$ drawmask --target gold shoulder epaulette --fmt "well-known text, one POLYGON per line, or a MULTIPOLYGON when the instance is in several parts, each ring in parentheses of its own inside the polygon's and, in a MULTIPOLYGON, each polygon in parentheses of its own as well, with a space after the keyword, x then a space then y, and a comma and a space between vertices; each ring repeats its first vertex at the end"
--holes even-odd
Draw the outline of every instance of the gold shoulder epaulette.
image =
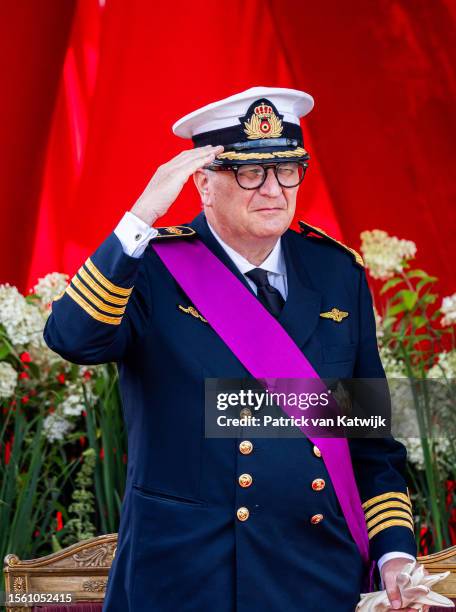
POLYGON ((196 231, 192 228, 187 226, 169 226, 165 227, 157 227, 158 233, 153 239, 153 240, 157 239, 168 238, 187 237, 195 235, 196 231))
POLYGON ((330 241, 335 244, 341 247, 350 253, 353 257, 356 263, 364 268, 364 262, 362 256, 355 250, 349 247, 338 240, 330 236, 323 230, 317 227, 311 225, 302 221, 299 221, 299 225, 301 229, 303 234, 306 236, 312 233, 330 241))

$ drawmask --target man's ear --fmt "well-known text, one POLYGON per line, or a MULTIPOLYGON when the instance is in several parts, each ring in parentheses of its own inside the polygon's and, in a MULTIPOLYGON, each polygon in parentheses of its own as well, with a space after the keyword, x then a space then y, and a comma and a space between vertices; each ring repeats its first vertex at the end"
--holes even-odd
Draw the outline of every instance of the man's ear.
POLYGON ((209 179, 206 170, 202 169, 198 169, 193 173, 193 177, 194 183, 200 195, 201 199, 203 205, 208 205, 209 195, 209 179))

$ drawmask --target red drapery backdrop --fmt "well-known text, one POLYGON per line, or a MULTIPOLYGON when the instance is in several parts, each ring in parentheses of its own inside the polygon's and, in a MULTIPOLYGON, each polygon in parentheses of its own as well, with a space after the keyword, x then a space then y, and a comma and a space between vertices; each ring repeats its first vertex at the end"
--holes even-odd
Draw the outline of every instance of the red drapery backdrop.
MULTIPOLYGON (((254 85, 275 85, 303 89, 315 95, 316 107, 303 124, 308 148, 312 157, 310 170, 300 191, 297 218, 304 218, 358 249, 361 230, 377 228, 418 243, 418 264, 439 277, 442 295, 454 292, 454 214, 456 186, 453 177, 455 162, 456 120, 454 110, 456 86, 456 5, 450 0, 383 0, 365 1, 311 0, 234 0, 230 3, 104 0, 48 0, 45 4, 8 1, 0 6, 3 94, 0 98, 0 196, 2 200, 0 282, 15 283, 24 291, 50 270, 72 274, 113 227, 142 191, 157 166, 190 144, 173 136, 169 128, 177 118, 201 105, 254 85)), ((188 222, 199 210, 199 202, 191 184, 160 224, 188 222)))

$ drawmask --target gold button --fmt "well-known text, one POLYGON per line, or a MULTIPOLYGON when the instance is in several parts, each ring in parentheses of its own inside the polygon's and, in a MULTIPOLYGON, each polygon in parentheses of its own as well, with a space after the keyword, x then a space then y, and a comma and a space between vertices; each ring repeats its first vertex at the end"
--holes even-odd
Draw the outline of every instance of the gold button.
POLYGON ((249 512, 248 508, 244 507, 240 507, 237 511, 237 518, 241 521, 245 521, 247 520, 249 516, 249 512))
POLYGON ((321 514, 316 514, 312 516, 310 520, 311 524, 316 524, 320 523, 323 519, 323 515, 321 514))
POLYGON ((315 456, 320 457, 322 456, 321 453, 320 449, 315 445, 313 447, 313 452, 315 456))
POLYGON ((253 479, 251 475, 247 473, 240 475, 238 480, 241 487, 245 488, 250 487, 253 481, 253 479))
POLYGON ((239 445, 239 449, 242 454, 246 455, 251 453, 253 449, 253 443, 247 440, 243 440, 239 445))
POLYGON ((252 413, 250 409, 248 408, 243 408, 240 412, 240 417, 248 417, 252 415, 252 413))
POLYGON ((321 478, 317 478, 312 481, 312 489, 315 491, 321 491, 325 486, 325 480, 321 478))

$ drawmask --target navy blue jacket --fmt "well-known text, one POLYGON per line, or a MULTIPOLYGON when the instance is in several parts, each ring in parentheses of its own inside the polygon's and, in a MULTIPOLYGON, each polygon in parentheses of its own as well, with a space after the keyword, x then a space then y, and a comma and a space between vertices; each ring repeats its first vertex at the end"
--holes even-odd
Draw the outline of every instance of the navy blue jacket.
MULTIPOLYGON (((128 433, 128 473, 116 554, 110 573, 104 607, 107 612, 242 612, 353 611, 359 599, 363 569, 361 557, 349 531, 319 450, 306 439, 249 439, 240 452, 239 439, 206 439, 204 435, 204 379, 209 377, 244 378, 249 374, 208 323, 179 308, 192 305, 151 247, 138 259, 126 255, 113 232, 83 265, 64 294, 55 301, 43 335, 48 345, 63 357, 78 364, 118 362, 124 417, 128 433), (248 473, 253 479, 250 487, 239 486, 239 475, 248 473), (249 510, 247 521, 238 519, 238 508, 249 510), (312 489, 314 479, 323 479, 324 488, 312 489)), ((279 321, 322 377, 384 377, 378 353, 372 303, 364 271, 347 249, 328 238, 314 238, 289 230, 282 237, 288 280, 288 296, 279 321), (318 315, 335 307, 351 313, 341 324, 318 315)), ((395 549, 416 555, 408 493, 404 478, 406 448, 391 438, 349 440, 356 480, 365 510, 373 559, 395 549)), ((214 238, 202 213, 190 224, 197 236, 245 283, 244 278, 214 238)), ((194 240, 164 229, 156 239, 194 240)), ((233 307, 233 326, 239 315, 233 307)))

